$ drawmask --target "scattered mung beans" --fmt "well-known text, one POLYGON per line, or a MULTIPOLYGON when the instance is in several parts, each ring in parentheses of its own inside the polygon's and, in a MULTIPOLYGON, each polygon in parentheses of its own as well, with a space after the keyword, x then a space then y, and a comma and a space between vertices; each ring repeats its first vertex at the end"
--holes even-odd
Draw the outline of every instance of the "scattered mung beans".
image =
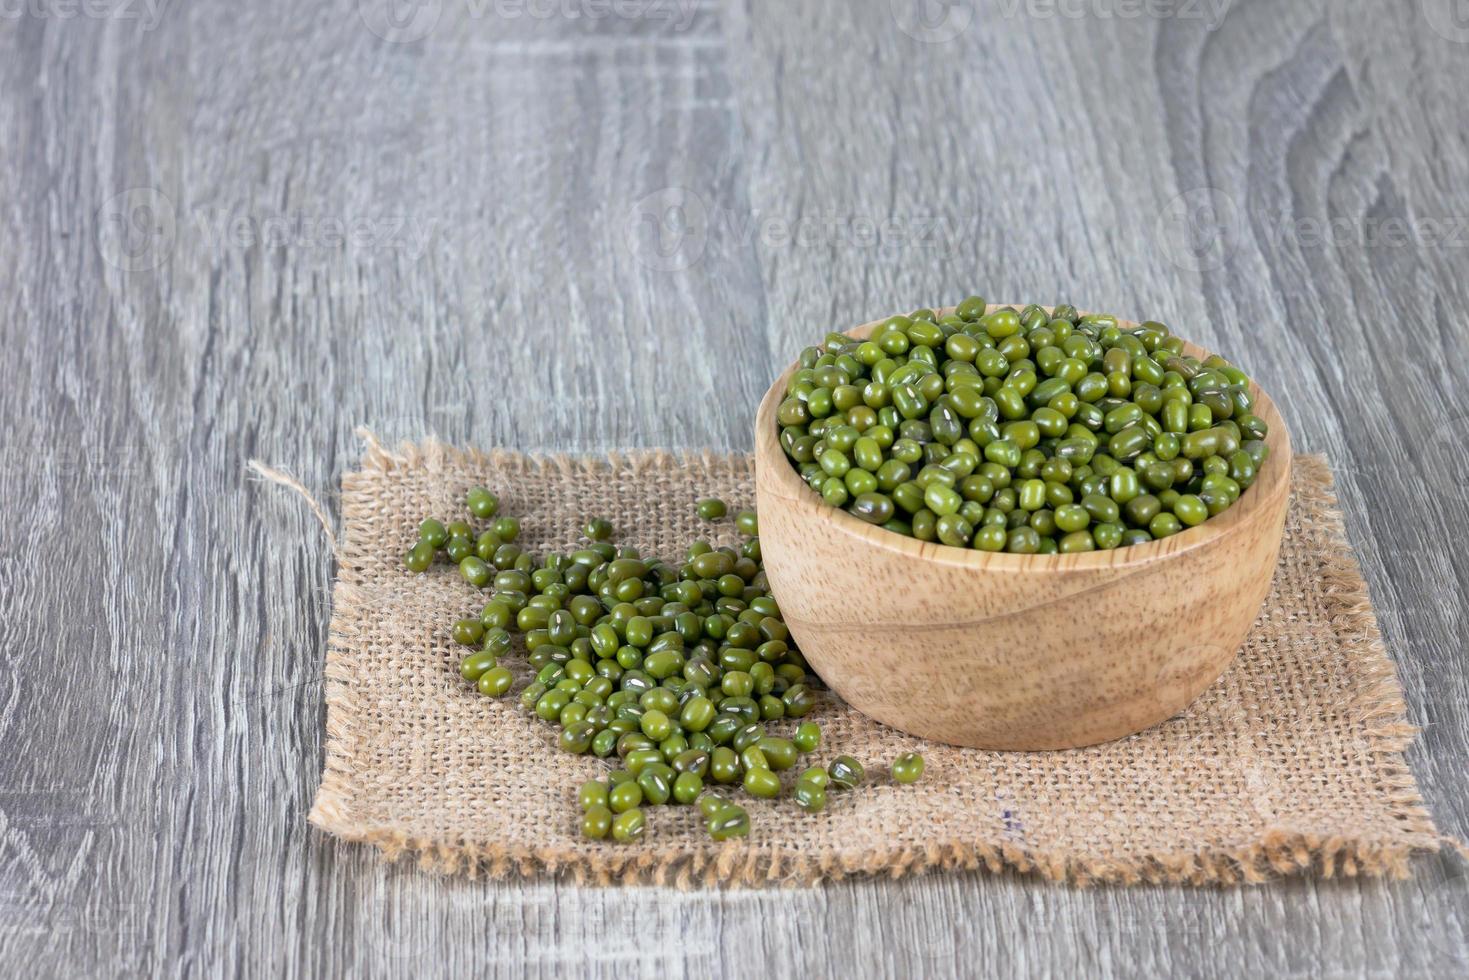
MULTIPOLYGON (((775 799, 787 792, 780 775, 821 746, 821 726, 800 720, 816 706, 816 684, 781 617, 761 566, 756 514, 743 510, 733 521, 745 539, 739 548, 695 541, 679 564, 641 557, 635 550, 610 543, 613 528, 605 519, 590 519, 581 530, 589 545, 571 553, 534 557, 515 543, 521 530, 518 518, 502 514, 497 496, 477 486, 464 499, 472 518, 489 523, 477 533, 466 521, 425 520, 403 562, 412 572, 426 571, 441 554, 458 565, 463 581, 487 594, 479 614, 455 620, 450 631, 455 642, 470 649, 457 665, 461 677, 486 696, 503 697, 513 686, 513 673, 499 660, 511 653, 518 632, 534 677, 518 694, 521 708, 557 726, 560 750, 621 762, 605 779, 586 782, 577 791, 583 837, 632 842, 647 832, 646 806, 698 804, 713 840, 748 836, 751 823, 746 809, 707 791, 707 785, 736 786, 755 799, 775 799), (788 736, 775 730, 788 718, 793 723, 788 736)), ((829 765, 806 767, 790 792, 798 808, 815 814, 826 807, 828 785, 850 789, 862 780, 863 765, 843 755, 829 765)), ((728 513, 724 502, 711 497, 698 505, 699 516, 716 521, 728 513)))

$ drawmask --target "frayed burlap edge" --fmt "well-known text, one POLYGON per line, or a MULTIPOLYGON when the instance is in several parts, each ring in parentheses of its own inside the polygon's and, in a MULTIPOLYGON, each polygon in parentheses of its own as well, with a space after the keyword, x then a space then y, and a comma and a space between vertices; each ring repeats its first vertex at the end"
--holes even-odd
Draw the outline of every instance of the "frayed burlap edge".
MULTIPOLYGON (((1361 571, 1338 521, 1327 519, 1338 509, 1332 475, 1322 455, 1297 456, 1297 507, 1303 508, 1322 563, 1322 580, 1333 626, 1344 653, 1365 681, 1349 704, 1378 763, 1386 801, 1405 832, 1402 841, 1389 844, 1268 829, 1246 845, 1144 855, 1131 860, 1100 860, 1067 853, 980 842, 873 850, 857 858, 813 858, 795 851, 751 850, 734 841, 712 855, 641 851, 609 857, 570 848, 540 848, 415 837, 393 828, 367 825, 354 817, 352 807, 359 704, 351 683, 350 641, 366 596, 339 577, 334 589, 326 665, 327 743, 322 782, 308 820, 342 839, 376 845, 390 861, 413 856, 424 870, 494 878, 552 876, 590 884, 649 884, 679 886, 798 886, 865 875, 899 878, 932 870, 1011 872, 1078 884, 1178 883, 1196 885, 1259 883, 1283 875, 1314 873, 1324 878, 1366 876, 1406 878, 1413 853, 1438 851, 1442 842, 1465 854, 1464 845, 1438 836, 1403 754, 1418 730, 1406 720, 1406 703, 1380 634, 1361 571)), ((359 472, 378 473, 445 462, 532 471, 544 467, 593 473, 620 468, 709 465, 732 458, 711 453, 683 454, 649 451, 590 458, 463 450, 434 441, 387 450, 369 431, 358 429, 367 446, 359 472)), ((338 558, 344 565, 351 559, 354 501, 350 494, 358 472, 343 476, 342 534, 338 558)))

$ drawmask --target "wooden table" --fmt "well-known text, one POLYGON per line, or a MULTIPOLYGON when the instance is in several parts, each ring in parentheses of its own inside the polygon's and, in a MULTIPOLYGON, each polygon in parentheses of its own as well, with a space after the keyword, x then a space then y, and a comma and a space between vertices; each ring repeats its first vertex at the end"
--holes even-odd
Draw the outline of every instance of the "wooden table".
POLYGON ((866 974, 1462 975, 1469 966, 1469 872, 1458 858, 1423 857, 1409 882, 1295 880, 1227 890, 1062 887, 1005 875, 852 882, 809 891, 698 893, 442 880, 307 827, 324 741, 321 665, 333 562, 324 536, 301 500, 250 479, 250 456, 283 464, 327 500, 359 452, 352 430, 556 451, 650 446, 748 448, 757 400, 778 365, 830 328, 977 290, 1002 301, 1061 301, 1169 323, 1247 365, 1282 405, 1301 450, 1327 452, 1420 737, 1410 760, 1443 832, 1469 838, 1466 648, 1469 236, 1469 29, 1451 0, 1361 4, 1147 0, 1005 0, 988 7, 914 0, 453 0, 223 3, 17 1, 0 6, 0 500, 0 960, 7 975, 462 975, 475 965, 508 974, 866 974))

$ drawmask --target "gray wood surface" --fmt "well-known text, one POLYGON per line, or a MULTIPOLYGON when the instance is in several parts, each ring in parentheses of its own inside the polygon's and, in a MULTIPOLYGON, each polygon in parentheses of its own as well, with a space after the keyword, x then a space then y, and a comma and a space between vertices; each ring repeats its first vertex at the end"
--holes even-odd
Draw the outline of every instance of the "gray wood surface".
POLYGON ((247 457, 283 462, 326 500, 358 453, 352 427, 489 445, 581 451, 623 446, 748 448, 754 406, 777 365, 828 328, 978 289, 1003 300, 1056 300, 1166 321, 1247 364, 1283 406, 1303 450, 1329 452, 1389 645, 1423 735, 1410 759, 1443 832, 1469 838, 1465 444, 1469 437, 1469 127, 1469 20, 1456 0, 1340 4, 1317 0, 1007 0, 983 7, 911 0, 407 1, 123 3, 0 3, 0 784, 0 973, 11 976, 521 974, 845 974, 1459 976, 1469 969, 1469 871, 1450 856, 1422 858, 1410 882, 1293 880, 1244 890, 1065 888, 1004 875, 851 882, 811 891, 709 894, 437 879, 321 835, 305 823, 323 755, 321 668, 332 566, 326 541, 300 500, 248 478, 247 457))

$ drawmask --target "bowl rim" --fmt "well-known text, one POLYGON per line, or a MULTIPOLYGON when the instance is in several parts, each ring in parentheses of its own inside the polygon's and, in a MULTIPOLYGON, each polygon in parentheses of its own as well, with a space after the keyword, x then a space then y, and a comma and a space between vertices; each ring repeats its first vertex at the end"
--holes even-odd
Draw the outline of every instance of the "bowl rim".
MULTIPOLYGON (((756 414, 755 453, 758 486, 763 484, 813 519, 824 521, 838 531, 889 553, 962 568, 1028 572, 1129 568, 1171 558, 1212 544, 1275 512, 1280 495, 1288 492, 1292 455, 1289 433, 1273 401, 1251 378, 1250 389, 1256 400, 1255 411, 1270 427, 1265 441, 1271 453, 1255 482, 1228 511, 1169 537, 1123 548, 1066 554, 1032 555, 982 551, 923 541, 860 520, 843 509, 829 506, 802 480, 780 445, 775 413, 789 378, 800 367, 797 360, 780 373, 763 397, 756 414)), ((864 340, 887 316, 844 331, 849 336, 864 340)), ((1209 352, 1185 340, 1185 352, 1202 359, 1209 352)), ((1022 309, 1014 304, 987 304, 986 313, 1005 308, 1022 309)), ((933 308, 939 316, 952 312, 956 307, 933 308)), ((1117 323, 1136 326, 1138 321, 1117 319, 1117 323)))

